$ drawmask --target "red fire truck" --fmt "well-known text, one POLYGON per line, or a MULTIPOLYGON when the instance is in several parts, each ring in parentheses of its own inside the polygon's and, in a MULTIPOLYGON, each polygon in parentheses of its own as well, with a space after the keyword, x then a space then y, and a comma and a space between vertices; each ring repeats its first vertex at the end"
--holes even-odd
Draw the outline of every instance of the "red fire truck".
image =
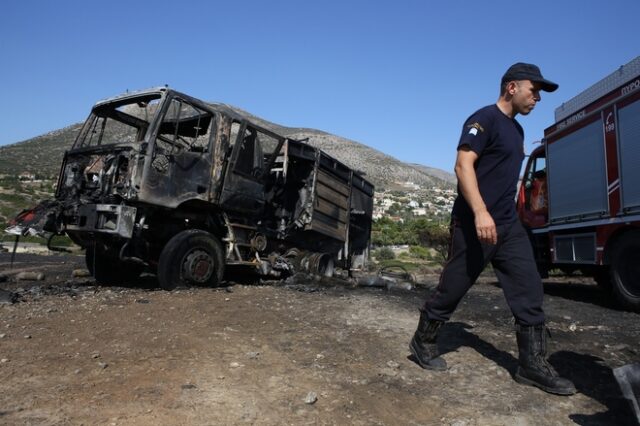
POLYGON ((539 269, 543 277, 548 276, 548 271, 555 268, 567 271, 578 270, 595 278, 599 285, 612 291, 617 301, 628 310, 640 311, 640 56, 555 109, 555 124, 545 130, 542 144, 532 152, 527 163, 517 200, 519 217, 529 231, 539 269))

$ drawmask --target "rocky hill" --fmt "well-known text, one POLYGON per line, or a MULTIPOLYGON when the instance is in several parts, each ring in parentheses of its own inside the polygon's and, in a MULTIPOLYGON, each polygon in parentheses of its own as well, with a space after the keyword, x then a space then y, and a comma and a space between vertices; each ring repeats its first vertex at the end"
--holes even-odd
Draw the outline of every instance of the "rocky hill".
MULTIPOLYGON (((318 130, 313 129, 285 127, 259 118, 237 108, 233 108, 239 112, 250 117, 261 125, 286 136, 297 139, 309 138, 309 144, 320 148, 352 168, 360 171, 380 189, 392 187, 395 183, 409 181, 426 188, 432 187, 447 188, 452 187, 453 175, 444 171, 420 165, 404 163, 390 156, 363 144, 318 130)), ((57 176, 64 151, 70 148, 81 127, 81 122, 19 143, 0 147, 0 175, 18 175, 22 173, 28 173, 53 178, 57 176)))
POLYGON ((411 163, 410 165, 422 172, 429 175, 455 185, 457 184, 457 179, 455 174, 439 169, 418 164, 411 163))
POLYGON ((60 167, 64 152, 72 146, 77 134, 80 130, 82 123, 78 123, 28 140, 13 144, 0 147, 0 175, 9 175, 14 176, 23 173, 35 174, 47 177, 57 177, 60 167))

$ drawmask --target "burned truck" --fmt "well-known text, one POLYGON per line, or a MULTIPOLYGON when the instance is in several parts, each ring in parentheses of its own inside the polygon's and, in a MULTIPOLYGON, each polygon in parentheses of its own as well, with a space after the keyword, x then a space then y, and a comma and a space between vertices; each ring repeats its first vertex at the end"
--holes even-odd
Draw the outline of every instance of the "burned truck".
POLYGON ((351 271, 362 268, 367 260, 370 237, 374 187, 360 174, 308 143, 278 134, 257 120, 226 105, 208 103, 164 87, 125 94, 99 102, 94 106, 70 150, 65 153, 54 198, 19 216, 13 229, 24 233, 40 219, 41 228, 52 234, 66 234, 77 244, 86 249, 86 265, 98 283, 115 284, 136 280, 143 272, 156 273, 161 288, 172 289, 179 285, 218 285, 226 267, 247 267, 263 276, 282 277, 301 271, 330 276, 336 267, 351 271))

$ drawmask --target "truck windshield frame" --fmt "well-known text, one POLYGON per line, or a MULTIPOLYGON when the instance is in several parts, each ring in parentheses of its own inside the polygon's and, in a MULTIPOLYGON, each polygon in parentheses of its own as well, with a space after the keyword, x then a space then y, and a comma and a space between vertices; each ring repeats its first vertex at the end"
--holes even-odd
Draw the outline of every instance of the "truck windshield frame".
POLYGON ((159 111, 157 129, 153 130, 154 144, 154 155, 161 154, 173 154, 180 150, 201 153, 208 152, 211 148, 211 143, 215 139, 217 127, 217 119, 216 114, 200 105, 178 96, 173 96, 165 99, 166 106, 159 111))
POLYGON ((162 95, 158 93, 138 96, 101 104, 94 107, 89 117, 86 121, 74 144, 73 149, 103 146, 107 145, 139 143, 143 141, 150 127, 162 104, 162 95))

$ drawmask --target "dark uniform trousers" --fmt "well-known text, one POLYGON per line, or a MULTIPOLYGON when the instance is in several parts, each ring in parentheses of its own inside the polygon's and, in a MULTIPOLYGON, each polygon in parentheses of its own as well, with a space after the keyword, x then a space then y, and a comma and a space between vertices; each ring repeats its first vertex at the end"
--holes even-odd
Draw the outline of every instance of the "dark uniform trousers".
POLYGON ((543 286, 534 259, 530 240, 520 221, 517 220, 511 223, 497 226, 498 241, 496 245, 481 243, 478 239, 474 223, 470 221, 453 223, 451 229, 451 243, 448 260, 445 265, 435 292, 426 302, 421 310, 426 313, 429 319, 445 321, 449 319, 462 298, 474 283, 487 264, 491 262, 513 315, 519 324, 530 326, 544 324, 544 313, 542 309, 543 297, 543 286))

